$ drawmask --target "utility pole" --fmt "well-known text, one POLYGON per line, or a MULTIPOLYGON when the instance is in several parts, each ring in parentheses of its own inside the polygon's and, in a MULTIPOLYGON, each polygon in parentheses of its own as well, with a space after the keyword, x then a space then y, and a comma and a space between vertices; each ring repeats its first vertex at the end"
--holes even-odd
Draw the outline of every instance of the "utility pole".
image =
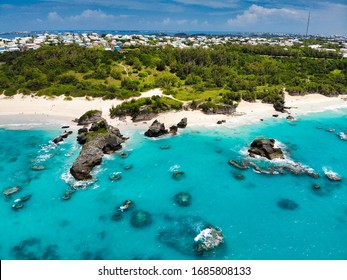
POLYGON ((309 11, 307 23, 306 32, 305 37, 306 39, 308 35, 308 31, 310 22, 310 9, 309 11))

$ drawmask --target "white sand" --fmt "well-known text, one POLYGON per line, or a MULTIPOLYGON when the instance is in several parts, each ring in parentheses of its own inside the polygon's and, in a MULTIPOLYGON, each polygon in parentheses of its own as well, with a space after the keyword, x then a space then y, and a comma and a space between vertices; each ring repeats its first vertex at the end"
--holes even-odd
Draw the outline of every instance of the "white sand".
MULTIPOLYGON (((95 98, 90 101, 84 98, 75 98, 71 101, 64 100, 64 97, 58 97, 51 99, 44 97, 33 97, 21 95, 16 95, 11 98, 0 95, 0 118, 5 115, 10 116, 29 115, 38 117, 42 121, 53 117, 59 119, 68 124, 72 124, 72 120, 79 117, 88 110, 97 109, 103 111, 103 117, 111 124, 120 128, 132 127, 147 128, 152 121, 136 123, 132 123, 129 117, 124 122, 117 119, 110 119, 109 114, 109 110, 111 106, 115 106, 124 102, 120 100, 104 100, 95 98)), ((217 120, 227 120, 223 125, 233 127, 258 122, 262 119, 271 118, 273 114, 277 114, 281 117, 285 117, 289 114, 284 114, 274 111, 272 104, 264 104, 260 102, 251 103, 242 101, 237 108, 237 114, 233 116, 217 115, 206 115, 199 111, 186 111, 162 113, 158 116, 158 120, 165 123, 166 127, 176 124, 184 117, 187 117, 189 126, 201 126, 208 127, 217 126, 217 120)), ((304 114, 311 112, 317 112, 342 108, 347 108, 346 96, 332 97, 327 97, 317 94, 312 94, 304 96, 290 96, 286 94, 285 98, 287 107, 295 107, 288 111, 296 118, 304 114)), ((154 95, 162 95, 161 89, 154 89, 142 94, 142 97, 150 97, 154 95)))

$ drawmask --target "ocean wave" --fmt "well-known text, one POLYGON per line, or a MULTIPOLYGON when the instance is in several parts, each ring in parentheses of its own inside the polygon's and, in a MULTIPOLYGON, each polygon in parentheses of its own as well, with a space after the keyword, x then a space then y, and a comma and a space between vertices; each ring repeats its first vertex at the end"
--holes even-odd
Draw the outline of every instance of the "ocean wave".
POLYGON ((37 163, 41 162, 45 162, 46 160, 51 158, 55 156, 55 154, 42 154, 38 156, 32 161, 37 163))
POLYGON ((67 184, 74 189, 82 188, 86 188, 94 184, 98 180, 94 178, 90 180, 84 181, 79 181, 74 178, 71 174, 69 170, 61 175, 61 179, 67 184))
POLYGON ((181 167, 180 165, 174 165, 170 167, 169 170, 170 172, 174 172, 179 170, 181 167))
POLYGON ((341 132, 337 134, 339 136, 341 140, 347 140, 347 135, 343 132, 341 132))
POLYGON ((324 173, 328 178, 329 179, 335 181, 341 181, 342 179, 340 175, 336 172, 335 172, 327 167, 324 167, 322 168, 324 173))

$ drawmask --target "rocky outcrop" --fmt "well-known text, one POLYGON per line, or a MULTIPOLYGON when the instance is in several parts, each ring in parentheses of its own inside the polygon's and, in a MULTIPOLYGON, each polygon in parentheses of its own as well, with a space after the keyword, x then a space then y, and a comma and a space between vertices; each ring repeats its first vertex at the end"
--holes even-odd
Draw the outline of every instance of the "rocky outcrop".
POLYGON ((236 110, 234 106, 228 105, 217 105, 203 110, 204 113, 207 114, 219 114, 230 115, 236 112, 236 110))
POLYGON ((124 139, 117 128, 115 128, 107 124, 106 120, 102 119, 102 120, 92 125, 92 127, 89 132, 81 131, 78 137, 79 143, 82 143, 83 145, 82 149, 79 155, 70 169, 70 172, 76 180, 88 180, 93 178, 90 173, 95 166, 101 164, 102 160, 104 154, 109 154, 121 149, 121 145, 124 141, 124 139))
POLYGON ((283 113, 287 113, 289 112, 285 110, 287 109, 290 109, 290 107, 285 107, 284 102, 278 102, 273 105, 273 106, 276 111, 283 113))
POLYGON ((181 129, 186 127, 187 125, 187 118, 185 117, 186 118, 182 118, 181 120, 177 125, 178 128, 182 128, 181 129))
POLYGON ((178 130, 178 127, 174 125, 170 127, 169 133, 173 134, 171 135, 176 135, 178 130))
POLYGON ((64 141, 64 139, 65 139, 74 132, 72 131, 67 131, 69 132, 65 132, 61 135, 52 140, 54 144, 55 143, 56 144, 60 142, 64 141))
POLYGON ((150 137, 158 137, 163 135, 168 134, 168 130, 166 128, 165 130, 165 125, 157 120, 155 120, 149 128, 144 134, 145 136, 150 137))
POLYGON ((273 145, 275 145, 275 140, 273 139, 255 139, 251 144, 251 148, 247 151, 249 152, 249 156, 252 157, 258 156, 265 157, 271 160, 276 158, 283 159, 285 158, 283 152, 281 148, 277 148, 273 145))
POLYGON ((229 160, 230 165, 231 165, 239 169, 248 169, 248 163, 244 161, 243 161, 240 163, 235 160, 229 160))
POLYGON ((195 251, 197 255, 203 255, 209 251, 210 251, 219 246, 223 243, 224 238, 222 232, 218 229, 216 227, 210 226, 201 231, 194 239, 195 243, 196 241, 197 243, 195 247, 195 251))
POLYGON ((142 107, 141 107, 139 112, 132 115, 132 121, 135 122, 146 121, 151 120, 157 117, 158 115, 150 111, 150 107, 148 106, 144 106, 142 107))
POLYGON ((21 187, 17 186, 13 186, 15 187, 8 188, 3 190, 3 194, 6 196, 10 196, 15 193, 16 193, 21 190, 21 187))
POLYGON ((102 112, 98 110, 90 110, 81 116, 78 120, 78 125, 87 125, 93 123, 99 122, 99 121, 103 120, 102 116, 102 112))

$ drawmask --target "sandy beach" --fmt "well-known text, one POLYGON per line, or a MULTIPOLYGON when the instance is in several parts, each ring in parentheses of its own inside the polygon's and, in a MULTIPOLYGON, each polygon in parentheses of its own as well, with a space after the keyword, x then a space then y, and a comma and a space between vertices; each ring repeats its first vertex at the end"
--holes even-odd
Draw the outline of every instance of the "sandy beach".
MULTIPOLYGON (((112 120, 109 116, 109 109, 122 103, 122 100, 104 100, 96 98, 89 100, 85 98, 75 98, 69 101, 60 96, 55 98, 39 97, 32 97, 19 94, 12 97, 0 96, 0 116, 2 119, 6 116, 19 116, 23 117, 27 116, 44 122, 45 120, 54 118, 61 121, 61 123, 73 124, 72 120, 79 117, 88 110, 97 109, 103 111, 103 116, 109 123, 122 129, 133 127, 143 128, 148 127, 151 121, 145 122, 133 123, 128 116, 125 121, 121 121, 117 118, 112 120)), ((287 117, 289 113, 284 113, 276 112, 271 104, 265 104, 258 101, 254 103, 242 101, 237 108, 235 115, 228 116, 224 115, 207 115, 199 111, 185 111, 161 113, 157 119, 162 122, 168 127, 179 122, 183 117, 187 117, 189 126, 196 126, 211 127, 218 126, 216 121, 225 120, 222 125, 232 127, 258 122, 262 119, 270 118, 275 114, 281 117, 287 117)), ((285 105, 292 108, 288 110, 294 118, 312 112, 319 112, 327 110, 335 110, 341 108, 347 108, 347 96, 332 97, 328 97, 318 94, 311 94, 304 96, 292 96, 285 94, 285 105)), ((161 89, 154 89, 142 94, 141 97, 150 97, 154 95, 162 95, 161 89)))

